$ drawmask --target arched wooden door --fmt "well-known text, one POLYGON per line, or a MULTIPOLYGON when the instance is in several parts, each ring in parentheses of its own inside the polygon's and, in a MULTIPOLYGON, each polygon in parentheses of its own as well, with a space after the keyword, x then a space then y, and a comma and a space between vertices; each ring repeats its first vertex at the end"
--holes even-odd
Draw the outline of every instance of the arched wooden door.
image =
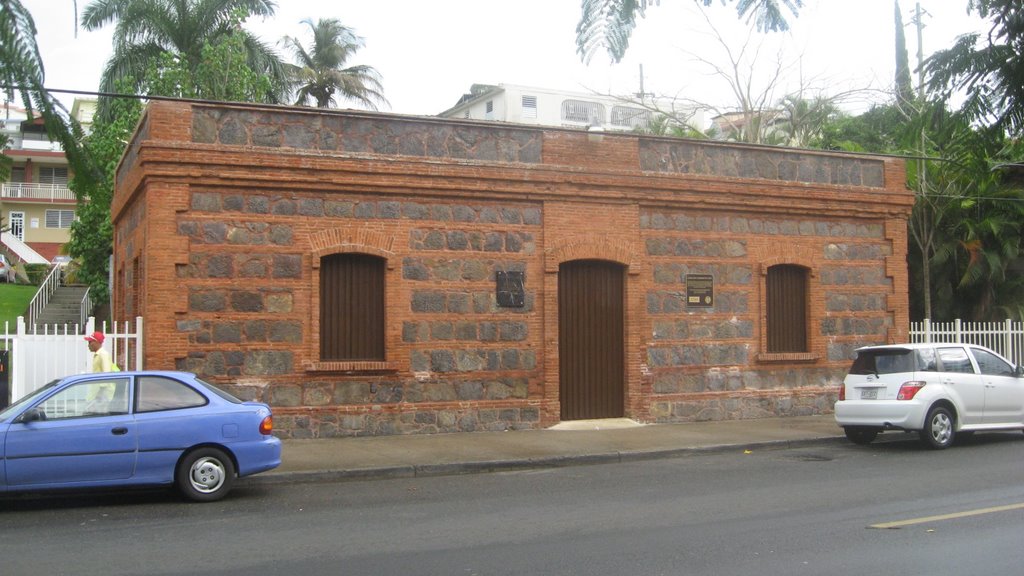
POLYGON ((579 260, 560 264, 558 286, 560 395, 561 420, 572 420, 622 417, 624 413, 625 380, 624 367, 624 299, 625 267, 614 263, 596 260, 579 260))

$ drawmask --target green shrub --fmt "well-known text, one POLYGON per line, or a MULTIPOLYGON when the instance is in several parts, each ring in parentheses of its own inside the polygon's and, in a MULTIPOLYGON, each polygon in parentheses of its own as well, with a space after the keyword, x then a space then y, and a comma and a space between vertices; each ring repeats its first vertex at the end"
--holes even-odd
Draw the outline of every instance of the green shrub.
POLYGON ((24 269, 30 284, 38 286, 45 280, 50 271, 51 267, 49 264, 24 264, 24 269))

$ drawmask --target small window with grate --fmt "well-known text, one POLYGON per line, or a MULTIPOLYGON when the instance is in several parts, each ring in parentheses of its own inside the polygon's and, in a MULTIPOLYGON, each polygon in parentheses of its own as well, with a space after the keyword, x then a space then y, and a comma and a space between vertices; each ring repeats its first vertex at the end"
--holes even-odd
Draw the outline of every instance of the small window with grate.
POLYGON ((766 317, 767 353, 808 353, 807 320, 808 294, 808 283, 809 273, 807 268, 797 265, 784 264, 768 267, 765 284, 766 296, 766 317))
POLYGON ((343 253, 325 256, 321 259, 320 278, 320 360, 325 362, 332 361, 385 361, 385 260, 371 255, 356 253, 343 253))
POLYGON ((561 113, 561 120, 565 121, 587 123, 593 123, 600 124, 604 122, 605 113, 604 106, 595 102, 568 99, 562 102, 561 113))
POLYGON ((644 109, 625 106, 613 106, 611 112, 611 124, 615 126, 626 127, 634 129, 647 127, 651 123, 652 116, 650 111, 644 109))

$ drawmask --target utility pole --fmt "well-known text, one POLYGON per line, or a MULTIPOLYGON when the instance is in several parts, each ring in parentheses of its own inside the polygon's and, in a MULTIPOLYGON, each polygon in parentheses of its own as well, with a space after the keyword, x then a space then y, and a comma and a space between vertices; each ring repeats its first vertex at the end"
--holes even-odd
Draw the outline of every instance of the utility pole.
MULTIPOLYGON (((923 76, 923 61, 924 57, 923 50, 923 31, 924 25, 922 19, 922 11, 920 2, 916 2, 914 22, 916 26, 917 34, 917 48, 918 70, 918 90, 919 98, 923 101, 925 98, 925 92, 923 76)), ((928 14, 925 10, 924 14, 928 14)))
POLYGON ((639 65, 639 92, 634 95, 642 102, 648 96, 653 96, 653 94, 646 93, 644 87, 644 78, 643 65, 641 62, 639 65))

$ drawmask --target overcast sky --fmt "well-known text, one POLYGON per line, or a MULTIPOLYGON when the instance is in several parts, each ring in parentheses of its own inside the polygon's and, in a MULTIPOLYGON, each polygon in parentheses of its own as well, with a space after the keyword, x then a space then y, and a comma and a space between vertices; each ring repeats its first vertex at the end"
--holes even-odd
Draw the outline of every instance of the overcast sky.
MULTIPOLYGON (((268 20, 250 19, 245 25, 267 43, 275 44, 283 35, 297 36, 308 44, 308 29, 299 24, 302 19, 337 18, 365 38, 366 46, 348 63, 371 65, 381 73, 391 112, 432 116, 452 107, 473 83, 519 85, 621 95, 640 90, 640 66, 644 65, 644 91, 683 97, 728 107, 735 99, 702 59, 724 65, 728 62, 693 0, 662 0, 635 29, 626 59, 616 65, 600 53, 587 66, 575 52, 575 29, 580 13, 580 0, 279 0, 276 17, 268 20)), ((831 94, 856 88, 886 89, 891 83, 894 65, 893 0, 804 0, 805 6, 787 34, 755 35, 753 43, 763 42, 754 69, 762 76, 784 62, 786 83, 773 92, 776 100, 801 84, 831 94)), ((21 0, 35 18, 48 88, 96 91, 99 75, 111 51, 111 26, 97 32, 75 31, 73 0, 21 0)), ((966 13, 967 0, 919 0, 926 13, 923 41, 925 55, 949 46, 959 34, 983 29, 984 23, 966 13)), ((734 51, 743 47, 747 27, 736 19, 732 1, 726 8, 716 2, 706 12, 734 51)), ((915 1, 901 0, 912 67, 916 61, 917 35, 910 23, 915 1)), ((862 98, 845 104, 853 112, 865 106, 862 98)), ((79 11, 91 0, 78 0, 79 11)), ((69 105, 72 97, 59 96, 69 105)), ((345 101, 339 107, 355 107, 345 101)))

